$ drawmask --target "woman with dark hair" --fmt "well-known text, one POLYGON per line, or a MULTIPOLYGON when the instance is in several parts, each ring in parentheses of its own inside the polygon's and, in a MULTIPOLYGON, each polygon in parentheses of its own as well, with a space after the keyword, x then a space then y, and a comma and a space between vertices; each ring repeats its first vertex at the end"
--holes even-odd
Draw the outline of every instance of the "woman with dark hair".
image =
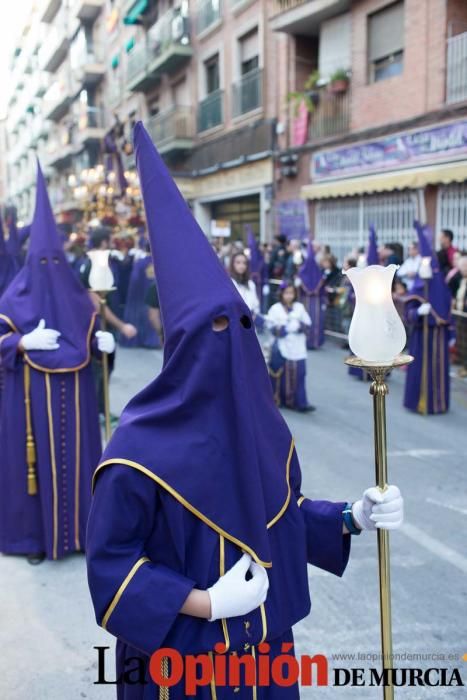
POLYGON ((271 351, 269 366, 275 401, 277 405, 304 412, 314 410, 308 403, 305 384, 307 351, 306 346, 306 335, 311 325, 311 319, 303 304, 297 301, 296 286, 284 282, 279 291, 279 302, 273 305, 269 310, 266 321, 275 338, 271 351))
POLYGON ((255 284, 250 278, 249 263, 246 255, 242 252, 237 252, 231 257, 229 269, 230 276, 234 285, 244 301, 252 313, 254 319, 260 312, 260 306, 255 284))

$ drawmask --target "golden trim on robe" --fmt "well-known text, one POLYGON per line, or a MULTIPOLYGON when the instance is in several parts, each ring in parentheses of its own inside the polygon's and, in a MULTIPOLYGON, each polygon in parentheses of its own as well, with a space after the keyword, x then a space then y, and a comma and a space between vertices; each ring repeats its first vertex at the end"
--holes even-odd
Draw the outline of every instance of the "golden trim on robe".
POLYGON ((101 625, 103 629, 107 630, 107 626, 109 619, 121 598, 125 590, 136 573, 141 566, 143 564, 151 560, 147 557, 142 557, 134 564, 132 568, 123 581, 103 617, 101 625))

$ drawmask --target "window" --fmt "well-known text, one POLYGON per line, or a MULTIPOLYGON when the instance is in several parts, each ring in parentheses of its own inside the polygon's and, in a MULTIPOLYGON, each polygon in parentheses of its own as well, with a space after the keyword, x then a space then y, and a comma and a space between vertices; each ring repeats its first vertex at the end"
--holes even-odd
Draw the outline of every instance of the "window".
POLYGON ((350 69, 351 65, 351 17, 349 12, 323 21, 320 27, 318 54, 318 67, 320 79, 328 80, 335 71, 339 69, 350 69))
POLYGON ((243 76, 259 67, 258 42, 258 31, 256 27, 254 30, 245 35, 239 40, 240 58, 240 74, 243 76))
POLYGON ((210 94, 220 89, 220 86, 219 55, 217 54, 205 62, 206 88, 206 94, 210 94))
POLYGON ((403 69, 404 39, 404 2, 397 2, 386 7, 368 17, 368 44, 369 82, 375 82, 402 74, 403 69))

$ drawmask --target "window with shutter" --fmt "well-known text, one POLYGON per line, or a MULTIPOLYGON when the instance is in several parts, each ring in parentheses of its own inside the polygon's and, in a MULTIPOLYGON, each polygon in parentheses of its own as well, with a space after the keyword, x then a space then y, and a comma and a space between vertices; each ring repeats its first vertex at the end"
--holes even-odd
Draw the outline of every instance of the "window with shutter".
POLYGON ((400 1, 387 6, 375 13, 368 16, 368 52, 369 82, 375 82, 401 74, 403 70, 404 40, 404 2, 400 1))

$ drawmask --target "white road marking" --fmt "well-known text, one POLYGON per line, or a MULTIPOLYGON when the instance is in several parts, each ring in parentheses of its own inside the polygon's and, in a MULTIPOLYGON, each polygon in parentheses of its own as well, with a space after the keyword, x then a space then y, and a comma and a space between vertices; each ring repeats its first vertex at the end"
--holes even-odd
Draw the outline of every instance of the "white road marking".
POLYGON ((388 457, 412 457, 416 458, 431 457, 439 457, 458 454, 458 452, 453 450, 440 450, 425 448, 421 448, 417 449, 401 450, 397 450, 388 452, 388 457))
POLYGON ((443 543, 427 534, 422 530, 406 521, 400 529, 400 532, 433 554, 446 561, 454 566, 463 572, 467 574, 467 558, 448 547, 443 543))
POLYGON ((429 497, 425 499, 427 503, 431 503, 435 505, 441 506, 448 509, 458 512, 464 515, 467 515, 467 509, 463 509, 459 507, 449 504, 444 503, 435 499, 433 499, 429 497))

